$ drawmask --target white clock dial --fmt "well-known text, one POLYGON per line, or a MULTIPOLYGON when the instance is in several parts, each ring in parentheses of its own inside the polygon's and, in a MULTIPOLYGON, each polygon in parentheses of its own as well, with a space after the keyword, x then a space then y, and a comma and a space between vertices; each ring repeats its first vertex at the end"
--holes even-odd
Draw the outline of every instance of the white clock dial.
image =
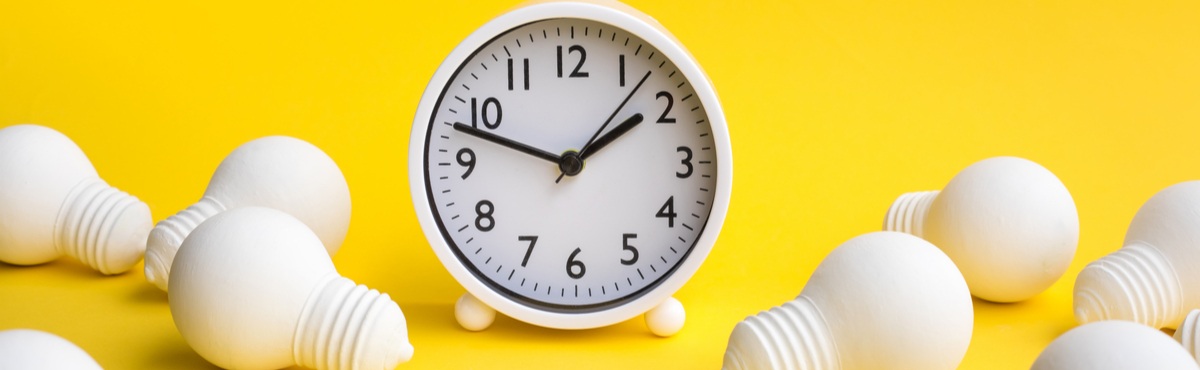
POLYGON ((497 311, 526 322, 561 329, 584 329, 613 324, 646 312, 647 325, 655 335, 669 336, 681 329, 685 318, 681 303, 671 297, 697 270, 712 249, 724 220, 732 184, 732 159, 725 119, 713 87, 691 55, 654 19, 618 2, 573 0, 534 3, 503 14, 477 29, 452 51, 433 76, 418 105, 410 143, 409 174, 415 209, 423 230, 439 260, 467 291, 454 307, 457 321, 469 331, 489 327, 497 311))
POLYGON ((479 282, 509 299, 540 310, 571 313, 604 310, 633 300, 654 289, 686 261, 706 229, 717 192, 718 151, 706 108, 691 83, 668 56, 638 36, 613 26, 585 19, 559 18, 525 23, 489 40, 461 63, 438 95, 425 131, 423 165, 427 201, 442 238, 458 260, 479 282))

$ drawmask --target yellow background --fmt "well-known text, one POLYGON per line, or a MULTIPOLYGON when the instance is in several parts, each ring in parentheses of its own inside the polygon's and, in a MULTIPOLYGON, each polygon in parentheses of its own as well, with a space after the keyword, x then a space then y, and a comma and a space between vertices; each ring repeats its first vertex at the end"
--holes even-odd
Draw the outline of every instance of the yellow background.
MULTIPOLYGON (((317 144, 339 163, 352 189, 353 217, 348 239, 334 260, 342 275, 390 294, 405 311, 416 354, 403 368, 718 368, 730 329, 743 317, 794 298, 825 254, 850 237, 879 229, 887 206, 902 192, 941 188, 958 170, 982 158, 1010 154, 1035 160, 1056 173, 1071 191, 1080 212, 1082 238, 1069 272, 1046 292, 1017 305, 975 301, 976 324, 963 368, 1027 368, 1050 340, 1073 326, 1070 295, 1075 276, 1086 263, 1120 247, 1127 226, 1140 204, 1165 186, 1200 177, 1200 3, 1189 1, 909 1, 783 1, 747 3, 720 1, 629 2, 659 20, 689 48, 712 79, 726 111, 735 157, 734 192, 724 230, 707 262, 677 296, 688 309, 688 324, 678 336, 663 340, 650 335, 639 318, 609 328, 557 332, 501 317, 489 331, 469 334, 455 325, 451 305, 464 290, 446 273, 426 243, 413 213, 406 171, 408 134, 419 97, 432 73, 457 42, 491 18, 517 4, 509 1, 385 2, 128 1, 118 2, 0 1, 0 126, 29 122, 55 127, 78 142, 108 182, 143 199, 159 221, 199 199, 219 161, 241 143, 266 135, 286 134, 317 144)), ((103 277, 70 259, 34 267, 0 266, 0 329, 26 327, 52 331, 82 346, 107 368, 210 368, 187 346, 170 319, 166 295, 145 282, 140 264, 123 276, 103 277)))

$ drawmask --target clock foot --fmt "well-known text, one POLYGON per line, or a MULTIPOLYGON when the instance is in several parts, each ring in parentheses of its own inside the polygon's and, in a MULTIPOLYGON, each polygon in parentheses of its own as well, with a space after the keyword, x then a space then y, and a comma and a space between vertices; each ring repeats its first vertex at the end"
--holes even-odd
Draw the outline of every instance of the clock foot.
POLYGON ((681 330, 685 322, 686 316, 683 306, 678 300, 673 297, 668 297, 666 300, 653 308, 645 314, 645 320, 648 327, 652 333, 661 337, 666 337, 673 336, 681 330))
POLYGON ((469 293, 464 293, 457 301, 455 305, 455 314, 457 322, 465 329, 472 331, 480 331, 486 329, 494 322, 496 314, 495 310, 479 300, 469 293))

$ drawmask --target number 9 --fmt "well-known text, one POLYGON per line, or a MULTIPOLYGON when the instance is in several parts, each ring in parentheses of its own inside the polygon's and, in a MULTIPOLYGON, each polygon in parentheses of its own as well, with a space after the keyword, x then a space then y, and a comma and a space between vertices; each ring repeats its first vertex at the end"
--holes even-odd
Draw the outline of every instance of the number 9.
POLYGON ((465 172, 461 176, 462 179, 467 179, 471 173, 472 173, 476 163, 475 153, 470 148, 464 148, 457 152, 456 159, 458 164, 467 168, 465 172))

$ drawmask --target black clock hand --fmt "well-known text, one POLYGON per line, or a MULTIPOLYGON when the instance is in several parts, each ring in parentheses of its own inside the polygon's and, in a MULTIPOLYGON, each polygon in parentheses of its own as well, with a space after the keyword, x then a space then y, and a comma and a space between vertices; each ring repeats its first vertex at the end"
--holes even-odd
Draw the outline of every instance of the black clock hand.
POLYGON ((589 151, 580 154, 581 159, 585 160, 596 153, 619 137, 632 129, 643 121, 643 114, 637 113, 627 119, 615 127, 610 131, 593 142, 589 151))
POLYGON ((454 129, 465 133, 500 145, 542 159, 558 164, 562 160, 560 156, 533 147, 471 126, 457 121, 453 126, 454 129))
POLYGON ((579 173, 583 167, 583 158, 590 155, 591 148, 599 136, 648 78, 652 73, 649 71, 646 73, 607 119, 580 150, 579 152, 566 152, 560 161, 560 167, 561 173, 554 183, 558 183, 567 175, 573 176, 579 173))
POLYGON ((648 78, 652 74, 649 70, 629 93, 597 131, 593 135, 585 145, 580 149, 579 153, 581 157, 585 157, 598 137, 610 123, 648 78))

